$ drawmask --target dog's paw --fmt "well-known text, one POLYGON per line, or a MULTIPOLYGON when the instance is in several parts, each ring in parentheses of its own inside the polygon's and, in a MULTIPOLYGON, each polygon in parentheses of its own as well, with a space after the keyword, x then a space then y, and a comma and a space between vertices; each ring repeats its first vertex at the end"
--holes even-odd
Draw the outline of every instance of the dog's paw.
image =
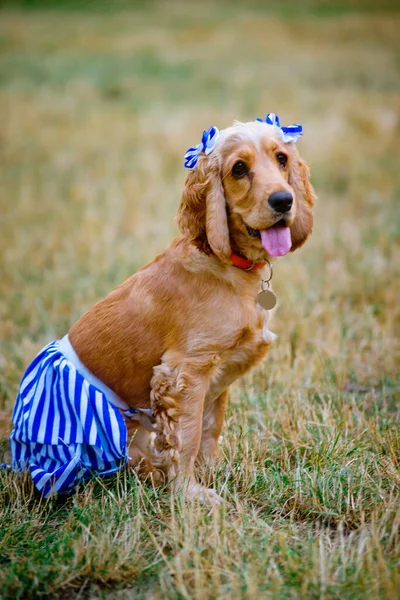
POLYGON ((214 467, 219 458, 220 454, 219 442, 213 439, 211 440, 207 440, 204 444, 202 442, 201 451, 198 457, 198 462, 206 465, 209 467, 214 467))
POLYGON ((197 501, 214 506, 219 506, 223 504, 223 499, 216 491, 211 488, 207 488, 204 486, 196 482, 191 481, 185 484, 184 491, 184 495, 186 499, 191 501, 193 500, 197 501))

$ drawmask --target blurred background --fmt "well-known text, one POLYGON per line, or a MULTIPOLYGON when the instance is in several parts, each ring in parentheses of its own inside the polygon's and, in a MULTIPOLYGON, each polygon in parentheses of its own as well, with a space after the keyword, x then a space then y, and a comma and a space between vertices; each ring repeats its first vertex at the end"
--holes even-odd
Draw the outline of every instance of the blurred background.
POLYGON ((305 132, 297 147, 310 166, 318 198, 314 235, 302 250, 278 262, 273 281, 281 304, 274 323, 280 338, 268 367, 275 384, 289 375, 300 385, 316 382, 327 365, 341 389, 371 389, 384 379, 394 391, 399 353, 396 332, 399 320, 399 141, 400 127, 399 19, 398 2, 365 0, 344 2, 306 0, 167 2, 80 2, 32 1, 10 2, 0 1, 0 189, 0 408, 8 419, 23 369, 45 342, 62 335, 85 310, 168 245, 177 233, 174 217, 185 178, 183 155, 187 148, 198 143, 204 128, 229 126, 234 119, 249 121, 275 111, 283 124, 302 123, 305 132))

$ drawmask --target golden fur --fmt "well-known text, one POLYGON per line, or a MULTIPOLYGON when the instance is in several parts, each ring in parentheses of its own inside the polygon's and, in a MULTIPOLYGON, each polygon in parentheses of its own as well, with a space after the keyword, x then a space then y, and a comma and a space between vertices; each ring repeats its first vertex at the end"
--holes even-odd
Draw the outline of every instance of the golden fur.
POLYGON ((196 171, 188 174, 177 217, 182 234, 166 250, 91 309, 70 329, 70 340, 82 362, 132 408, 152 408, 155 416, 154 433, 144 417, 141 423, 127 423, 129 435, 133 437, 130 447, 131 462, 145 473, 168 482, 174 490, 185 482, 188 496, 214 495, 195 481, 194 462, 199 456, 211 462, 218 454, 218 439, 222 428, 229 385, 264 357, 274 336, 267 327, 268 314, 256 305, 262 271, 245 271, 232 265, 229 259, 232 250, 251 260, 265 261, 268 257, 259 239, 249 235, 246 225, 254 229, 267 229, 283 217, 273 212, 266 199, 275 191, 291 191, 294 197, 292 209, 285 215, 286 223, 291 227, 292 251, 302 245, 312 230, 312 207, 316 198, 309 180, 309 170, 299 156, 294 143, 284 144, 276 128, 263 122, 237 123, 221 132, 215 150, 207 156, 201 154, 196 171), (248 176, 239 179, 232 176, 232 166, 239 160, 246 162, 249 169, 248 176), (275 156, 280 152, 288 156, 286 168, 279 164, 275 156))

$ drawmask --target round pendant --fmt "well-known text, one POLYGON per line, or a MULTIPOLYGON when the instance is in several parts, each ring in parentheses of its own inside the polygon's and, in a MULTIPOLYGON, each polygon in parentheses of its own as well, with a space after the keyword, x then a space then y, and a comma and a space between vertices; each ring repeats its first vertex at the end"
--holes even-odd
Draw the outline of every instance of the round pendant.
POLYGON ((270 310, 274 308, 276 304, 276 297, 273 292, 272 292, 268 290, 265 290, 260 292, 257 296, 257 301, 260 306, 265 310, 270 310))

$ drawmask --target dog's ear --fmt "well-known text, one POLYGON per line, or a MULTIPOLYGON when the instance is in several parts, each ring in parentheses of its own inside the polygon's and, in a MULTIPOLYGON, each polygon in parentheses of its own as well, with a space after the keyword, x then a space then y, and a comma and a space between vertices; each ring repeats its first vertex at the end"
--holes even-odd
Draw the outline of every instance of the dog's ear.
POLYGON ((205 238, 212 251, 224 262, 228 260, 231 252, 224 191, 219 172, 217 157, 201 156, 198 161, 196 170, 189 173, 187 177, 176 219, 179 227, 183 234, 192 241, 201 242, 205 238))
POLYGON ((315 202, 316 198, 313 188, 310 181, 310 172, 308 167, 300 158, 295 148, 295 157, 291 164, 289 176, 289 182, 295 192, 296 204, 296 216, 291 228, 291 233, 292 243, 291 252, 302 246, 312 231, 313 221, 312 208, 315 202))
POLYGON ((189 239, 193 241, 205 236, 206 210, 206 206, 205 197, 208 184, 206 180, 203 161, 199 160, 196 171, 190 171, 187 176, 176 218, 177 223, 182 233, 189 239))
POLYGON ((214 253, 224 262, 228 261, 231 253, 225 195, 224 190, 219 172, 218 166, 215 162, 209 169, 207 193, 206 198, 206 231, 208 242, 214 253))

